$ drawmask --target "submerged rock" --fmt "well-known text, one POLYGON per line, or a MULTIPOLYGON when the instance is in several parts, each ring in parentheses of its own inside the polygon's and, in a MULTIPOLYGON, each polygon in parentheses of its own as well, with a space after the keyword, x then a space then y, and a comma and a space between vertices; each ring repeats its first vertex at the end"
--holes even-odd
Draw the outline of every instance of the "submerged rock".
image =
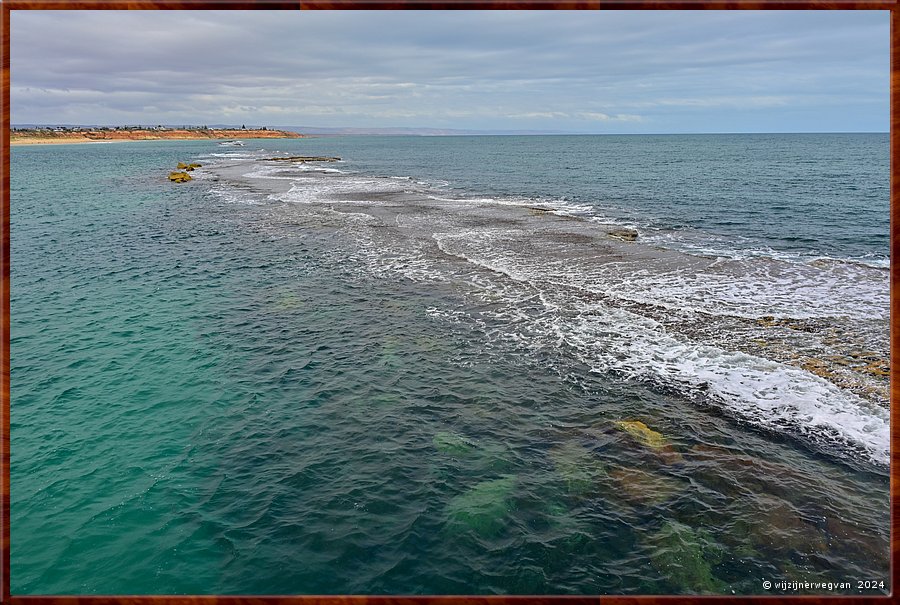
POLYGON ((824 529, 829 550, 837 550, 851 560, 865 560, 875 562, 883 561, 886 568, 890 559, 890 535, 886 532, 875 532, 849 519, 842 519, 832 513, 824 517, 824 529))
POLYGON ((823 555, 829 551, 825 533, 812 523, 804 518, 800 511, 786 501, 776 497, 760 496, 750 509, 741 513, 741 517, 732 522, 725 535, 725 539, 745 545, 760 552, 777 553, 779 557, 794 556, 807 557, 813 555, 823 555))
POLYGON ((550 451, 549 456, 553 463, 556 471, 565 484, 567 492, 572 496, 581 497, 596 491, 598 482, 606 478, 606 472, 603 464, 597 460, 583 447, 577 443, 569 442, 550 451))
POLYGON ((175 182, 184 182, 192 180, 191 176, 185 172, 171 172, 168 177, 169 180, 175 182))
POLYGON ((802 555, 811 555, 823 553, 827 551, 826 535, 809 521, 805 520, 799 510, 787 502, 772 497, 769 505, 758 511, 756 519, 750 529, 750 542, 757 547, 769 548, 773 550, 784 550, 793 551, 802 555))
POLYGON ((632 420, 618 421, 614 423, 617 428, 627 433, 635 440, 642 445, 650 449, 664 462, 668 464, 676 463, 682 460, 681 456, 662 434, 649 428, 647 425, 640 421, 632 420))
POLYGON ((301 308, 304 306, 305 301, 299 296, 291 292, 286 292, 279 296, 274 302, 274 308, 279 311, 290 311, 301 308))
POLYGON ((510 472, 514 465, 514 453, 506 446, 502 444, 491 444, 478 446, 478 450, 479 460, 476 466, 485 471, 503 473, 510 472))
POLYGON ((699 463, 697 469, 692 475, 694 480, 730 498, 734 498, 746 493, 765 494, 787 498, 797 494, 812 493, 818 489, 818 484, 796 467, 758 458, 725 446, 701 443, 693 446, 688 454, 693 464, 699 463))
POLYGON ((437 450, 443 453, 458 457, 469 457, 475 452, 477 445, 472 441, 459 435, 449 432, 438 432, 433 436, 432 443, 437 450))
POLYGON ((665 447, 669 444, 664 437, 658 432, 651 429, 641 421, 616 421, 615 426, 629 434, 642 444, 648 447, 655 448, 665 447))
POLYGON ((488 537, 498 534, 506 524, 506 516, 512 509, 512 493, 516 483, 516 478, 511 474, 498 479, 479 483, 475 487, 451 500, 447 509, 448 525, 456 531, 473 531, 482 537, 488 537))
MULTIPOLYGON (((553 534, 552 542, 566 550, 577 551, 595 542, 591 537, 592 529, 584 524, 583 520, 564 503, 551 497, 543 501, 544 507, 542 511, 544 520, 553 534)), ((559 564, 560 560, 556 559, 556 548, 543 554, 548 557, 547 564, 559 564)))
POLYGON ((624 499, 633 505, 651 506, 661 504, 671 499, 679 494, 683 486, 682 482, 670 477, 650 473, 633 468, 622 468, 609 471, 609 476, 614 482, 617 489, 616 495, 624 499))
POLYGON ((715 542, 709 533, 703 530, 696 530, 675 521, 669 521, 649 540, 652 548, 650 559, 654 568, 662 574, 674 585, 689 593, 724 593, 726 584, 713 575, 712 566, 722 561, 724 554, 722 547, 715 542))

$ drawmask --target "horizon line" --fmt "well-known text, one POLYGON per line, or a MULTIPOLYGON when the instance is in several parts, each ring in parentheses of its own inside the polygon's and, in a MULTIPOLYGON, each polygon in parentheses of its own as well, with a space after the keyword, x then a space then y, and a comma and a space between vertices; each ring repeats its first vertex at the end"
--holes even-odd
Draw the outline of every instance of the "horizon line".
POLYGON ((406 135, 425 136, 655 136, 678 135, 732 135, 755 134, 890 134, 890 130, 851 130, 757 131, 639 132, 582 132, 527 129, 505 129, 447 128, 424 126, 387 126, 383 127, 363 126, 341 126, 337 127, 311 126, 227 125, 221 124, 210 126, 194 124, 90 124, 23 122, 25 123, 10 123, 10 128, 35 128, 56 127, 79 128, 152 128, 161 126, 168 128, 200 128, 205 127, 209 129, 259 130, 265 128, 271 130, 285 130, 302 134, 306 131, 321 131, 309 133, 313 135, 352 136, 402 136, 406 135), (407 131, 391 133, 384 131, 407 131))

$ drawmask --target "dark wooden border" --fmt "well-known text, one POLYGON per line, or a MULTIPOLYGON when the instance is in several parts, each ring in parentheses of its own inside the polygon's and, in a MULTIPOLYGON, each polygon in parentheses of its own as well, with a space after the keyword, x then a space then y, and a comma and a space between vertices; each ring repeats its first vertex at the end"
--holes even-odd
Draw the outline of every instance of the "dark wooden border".
POLYGON ((168 10, 191 9, 214 10, 251 10, 255 9, 306 10, 351 9, 364 10, 382 9, 389 10, 415 9, 564 10, 806 10, 810 9, 829 10, 897 10, 900 4, 899 0, 485 0, 244 0, 44 0, 4 0, 4 10, 168 10))
POLYGON ((895 353, 900 351, 900 270, 900 263, 894 262, 900 252, 900 160, 900 3, 891 10, 890 25, 890 151, 891 155, 890 176, 890 347, 891 354, 890 369, 890 458, 891 565, 892 594, 896 594, 896 583, 900 574, 897 563, 900 552, 900 528, 897 511, 900 498, 900 458, 897 445, 900 441, 900 419, 897 408, 900 392, 900 371, 895 353))
POLYGON ((0 127, 0 145, 2 149, 2 174, 0 178, 0 271, 0 474, 0 507, 0 592, 0 600, 5 603, 9 600, 10 592, 10 443, 9 439, 10 431, 10 277, 10 192, 9 132, 10 122, 10 13, 4 5, 2 15, 2 28, 0 32, 0 57, 2 61, 0 80, 2 88, 2 123, 0 127))
POLYGON ((900 442, 900 427, 896 407, 900 391, 900 379, 894 353, 900 350, 900 264, 892 262, 900 253, 900 113, 900 0, 589 0, 585 1, 521 0, 315 0, 303 1, 267 0, 170 0, 148 1, 108 0, 1 0, 0 45, 2 99, 0 199, 0 383, 0 567, 0 605, 188 605, 448 605, 460 603, 475 605, 610 605, 667 605, 698 601, 710 605, 738 602, 749 605, 768 605, 788 600, 807 604, 832 602, 880 605, 891 602, 900 578, 896 562, 900 549, 900 522, 896 513, 900 495, 900 454, 894 445, 900 442), (153 596, 141 595, 113 596, 10 596, 10 383, 10 142, 10 10, 121 10, 176 10, 183 9, 226 10, 423 9, 695 10, 890 10, 890 148, 891 152, 890 219, 890 293, 891 465, 890 469, 891 523, 891 596, 790 596, 784 595, 736 597, 720 596, 575 596, 313 596, 153 596))

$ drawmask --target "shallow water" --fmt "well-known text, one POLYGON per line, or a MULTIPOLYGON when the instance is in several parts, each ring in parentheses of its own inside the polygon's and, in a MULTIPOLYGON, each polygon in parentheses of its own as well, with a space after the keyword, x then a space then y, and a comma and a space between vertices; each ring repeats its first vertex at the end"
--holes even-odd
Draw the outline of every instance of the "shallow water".
MULTIPOLYGON (((681 593, 766 594, 762 580, 846 581, 889 579, 884 379, 848 364, 843 376, 822 377, 808 361, 860 352, 886 357, 886 296, 857 296, 845 283, 884 280, 884 270, 862 264, 686 255, 684 245, 665 248, 608 237, 613 225, 546 199, 396 177, 407 173, 346 163, 296 166, 254 160, 274 155, 252 147, 227 154, 210 142, 163 142, 13 150, 12 411, 12 593, 134 593, 598 594, 681 593), (205 164, 192 183, 176 186, 163 179, 174 163, 196 159, 205 164)), ((345 140, 275 142, 287 153, 321 154, 345 140)))

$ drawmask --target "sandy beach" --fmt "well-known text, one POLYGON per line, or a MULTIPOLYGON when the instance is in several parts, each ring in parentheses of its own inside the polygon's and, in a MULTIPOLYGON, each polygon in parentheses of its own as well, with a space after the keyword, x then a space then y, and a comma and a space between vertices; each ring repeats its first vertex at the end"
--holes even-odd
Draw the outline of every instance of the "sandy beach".
POLYGON ((62 144, 85 143, 103 143, 122 142, 129 139, 105 140, 94 140, 86 138, 58 139, 52 138, 10 138, 10 145, 45 145, 62 144))

